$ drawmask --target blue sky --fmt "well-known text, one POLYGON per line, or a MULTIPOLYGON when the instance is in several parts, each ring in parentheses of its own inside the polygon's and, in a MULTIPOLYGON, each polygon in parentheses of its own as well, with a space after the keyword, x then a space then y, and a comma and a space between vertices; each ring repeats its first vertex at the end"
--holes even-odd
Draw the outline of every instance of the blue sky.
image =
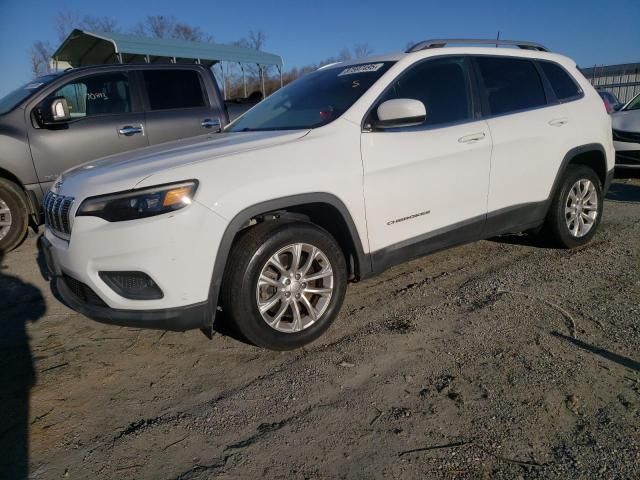
POLYGON ((58 11, 65 9, 84 15, 107 16, 115 18, 125 30, 147 15, 173 15, 178 20, 198 26, 212 35, 218 43, 230 42, 246 35, 249 30, 263 30, 267 36, 265 50, 283 55, 286 68, 315 62, 338 53, 343 47, 365 42, 370 44, 377 54, 401 50, 411 40, 442 37, 494 37, 499 29, 503 38, 525 39, 540 42, 575 59, 580 66, 640 61, 640 0, 617 0, 610 2, 599 0, 505 0, 483 1, 443 0, 387 1, 336 0, 294 1, 262 0, 223 1, 113 0, 0 0, 0 58, 4 67, 0 79, 0 96, 30 79, 29 50, 35 39, 47 40, 57 46, 53 19, 58 11))

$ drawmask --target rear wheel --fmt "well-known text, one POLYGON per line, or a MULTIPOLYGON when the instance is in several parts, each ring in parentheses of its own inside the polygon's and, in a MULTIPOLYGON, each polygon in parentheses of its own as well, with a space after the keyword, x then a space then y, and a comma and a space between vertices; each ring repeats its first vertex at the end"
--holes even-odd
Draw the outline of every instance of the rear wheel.
POLYGON ((346 290, 346 263, 340 247, 328 232, 308 222, 264 222, 246 232, 235 244, 230 255, 222 293, 222 303, 240 332, 249 340, 259 346, 275 350, 286 350, 300 347, 314 340, 327 330, 339 312, 346 290))
POLYGON ((0 178, 0 252, 7 252, 15 248, 24 238, 26 234, 28 225, 28 209, 26 199, 24 193, 20 187, 14 183, 8 180, 0 178))
POLYGON ((588 243, 594 236, 599 226, 602 217, 603 201, 602 188, 600 180, 596 173, 591 168, 581 165, 570 165, 561 185, 555 195, 546 219, 545 230, 557 244, 566 248, 574 248, 588 243))

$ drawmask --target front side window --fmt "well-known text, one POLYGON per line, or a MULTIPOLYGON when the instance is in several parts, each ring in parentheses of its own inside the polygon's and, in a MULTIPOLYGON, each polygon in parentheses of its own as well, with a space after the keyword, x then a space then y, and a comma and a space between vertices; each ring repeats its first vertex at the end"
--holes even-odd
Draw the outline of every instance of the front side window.
POLYGON ((457 57, 425 61, 413 67, 399 78, 383 96, 379 103, 389 100, 402 98, 419 100, 424 104, 427 114, 425 124, 430 125, 446 124, 470 119, 472 115, 469 83, 464 59, 457 57))
POLYGON ((477 62, 484 84, 487 99, 491 115, 499 115, 547 105, 546 97, 542 81, 534 64, 531 60, 504 57, 477 57, 477 62))
POLYGON ((630 101, 624 109, 625 111, 634 110, 639 110, 640 108, 640 94, 634 98, 630 101))
MULTIPOLYGON (((564 101, 576 98, 581 95, 581 89, 566 71, 560 66, 554 63, 542 61, 540 61, 539 64, 550 83, 555 94, 558 100, 564 101)), ((607 99, 611 102, 613 98, 607 99)))
POLYGON ((98 115, 121 114, 131 112, 131 101, 128 78, 125 73, 105 73, 81 78, 73 81, 58 89, 51 97, 64 97, 68 105, 71 119, 98 115))
POLYGON ((149 101, 149 106, 151 110, 159 110, 193 108, 205 106, 205 98, 198 72, 191 70, 182 70, 167 69, 163 70, 145 70, 143 74, 147 93, 149 101))
POLYGON ((349 108, 390 68, 393 62, 376 62, 363 64, 325 68, 306 75, 274 93, 238 119, 226 129, 231 132, 265 130, 287 130, 316 128, 327 124, 339 117, 349 108))

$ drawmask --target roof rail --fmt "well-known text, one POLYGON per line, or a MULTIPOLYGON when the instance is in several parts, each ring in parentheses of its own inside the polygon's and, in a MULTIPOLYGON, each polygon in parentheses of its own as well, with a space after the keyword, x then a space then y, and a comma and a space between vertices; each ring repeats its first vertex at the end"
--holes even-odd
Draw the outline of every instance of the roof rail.
POLYGON ((430 39, 415 44, 407 49, 405 53, 410 53, 432 48, 440 48, 450 44, 470 44, 483 45, 508 46, 516 46, 522 49, 549 52, 547 48, 540 44, 526 41, 508 40, 484 39, 430 39))

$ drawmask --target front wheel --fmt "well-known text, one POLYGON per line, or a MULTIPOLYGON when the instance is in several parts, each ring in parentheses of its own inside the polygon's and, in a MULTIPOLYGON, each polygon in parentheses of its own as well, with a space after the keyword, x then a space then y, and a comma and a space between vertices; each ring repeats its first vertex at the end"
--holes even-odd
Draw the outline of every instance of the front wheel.
POLYGON ((345 295, 347 278, 345 258, 338 244, 328 232, 312 224, 300 222, 277 221, 263 223, 245 232, 233 247, 230 255, 222 293, 222 305, 241 333, 249 340, 258 346, 275 350, 287 350, 297 348, 314 340, 327 330, 339 312, 345 295))
POLYGON ((21 188, 13 182, 0 178, 0 252, 7 252, 15 248, 24 239, 27 232, 28 222, 28 216, 26 198, 21 188))
POLYGON ((587 244, 594 236, 602 219, 603 201, 602 186, 599 178, 591 168, 581 165, 572 165, 568 168, 562 183, 554 197, 545 224, 545 231, 561 246, 567 248, 573 248, 587 244))

